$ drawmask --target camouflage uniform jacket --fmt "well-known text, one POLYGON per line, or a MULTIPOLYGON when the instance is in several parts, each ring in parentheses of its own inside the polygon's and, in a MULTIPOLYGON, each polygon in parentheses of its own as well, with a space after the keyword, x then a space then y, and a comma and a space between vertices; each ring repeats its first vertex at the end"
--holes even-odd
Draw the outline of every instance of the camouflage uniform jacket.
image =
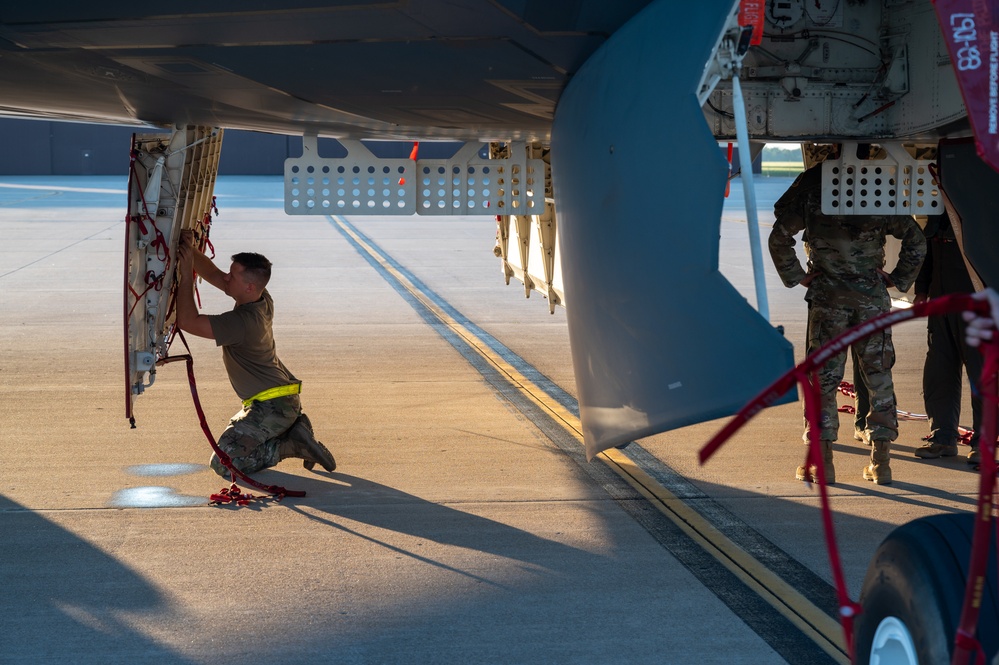
POLYGON ((854 215, 846 216, 823 215, 821 211, 821 163, 801 174, 775 205, 776 220, 769 238, 769 247, 776 269, 786 287, 794 287, 810 272, 820 273, 809 284, 806 300, 819 305, 851 305, 879 300, 886 311, 889 305, 886 286, 878 271, 884 264, 884 244, 888 234, 902 240, 897 266, 889 275, 895 287, 902 291, 908 290, 917 275, 926 253, 926 241, 920 228, 910 216, 887 215, 877 216, 854 215), (802 230, 807 259, 807 274, 794 250, 794 235, 802 230))

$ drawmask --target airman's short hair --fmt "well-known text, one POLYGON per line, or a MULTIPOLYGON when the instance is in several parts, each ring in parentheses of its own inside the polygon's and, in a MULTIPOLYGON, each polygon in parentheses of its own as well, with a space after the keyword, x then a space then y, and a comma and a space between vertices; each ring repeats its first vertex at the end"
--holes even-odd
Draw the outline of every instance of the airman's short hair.
POLYGON ((271 262, 261 254, 249 252, 233 254, 230 260, 243 266, 247 280, 253 283, 262 291, 268 283, 271 276, 271 262))

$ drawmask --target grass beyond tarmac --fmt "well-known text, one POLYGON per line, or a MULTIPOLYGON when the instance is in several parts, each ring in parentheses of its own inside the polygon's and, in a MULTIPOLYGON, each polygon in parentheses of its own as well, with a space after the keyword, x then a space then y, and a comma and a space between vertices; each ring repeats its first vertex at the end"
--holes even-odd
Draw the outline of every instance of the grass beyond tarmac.
POLYGON ((784 176, 789 176, 794 177, 803 171, 803 165, 801 161, 790 161, 772 162, 764 161, 762 164, 762 170, 761 174, 764 176, 773 176, 777 177, 784 176))

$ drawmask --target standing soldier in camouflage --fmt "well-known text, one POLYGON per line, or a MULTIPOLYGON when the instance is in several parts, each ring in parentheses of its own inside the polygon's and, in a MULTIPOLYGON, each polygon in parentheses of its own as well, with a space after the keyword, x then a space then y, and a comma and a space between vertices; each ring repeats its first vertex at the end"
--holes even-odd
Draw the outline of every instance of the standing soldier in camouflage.
MULTIPOLYGON (((821 166, 820 162, 801 174, 775 205, 776 220, 769 238, 769 247, 776 269, 786 287, 805 286, 808 306, 807 353, 811 354, 840 333, 890 309, 889 285, 905 291, 912 285, 926 252, 926 240, 911 216, 824 215, 821 211, 821 166), (884 271, 884 248, 887 234, 902 240, 897 266, 890 274, 884 271), (794 235, 801 231, 807 255, 807 271, 803 269, 794 249, 794 235)), ((868 440, 872 443, 871 462, 863 469, 863 477, 878 484, 891 484, 890 444, 898 435, 896 406, 891 372, 895 359, 890 330, 857 341, 852 347, 871 401, 866 423, 868 440)), ((821 396, 820 437, 828 484, 836 481, 832 460, 832 444, 836 441, 839 425, 836 392, 844 373, 846 356, 844 352, 830 359, 818 374, 821 396)), ((800 480, 815 479, 816 469, 799 466, 795 475, 800 480)), ((809 432, 806 419, 804 439, 808 442, 809 432)))

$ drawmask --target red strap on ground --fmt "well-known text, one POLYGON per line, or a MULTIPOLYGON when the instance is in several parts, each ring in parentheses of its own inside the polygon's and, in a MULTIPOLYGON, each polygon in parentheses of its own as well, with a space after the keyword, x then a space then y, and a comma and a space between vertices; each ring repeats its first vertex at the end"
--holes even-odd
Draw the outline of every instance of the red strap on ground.
MULTIPOLYGON (((899 420, 922 421, 927 421, 929 417, 925 414, 912 412, 896 408, 896 415, 899 420)), ((969 446, 974 434, 974 429, 958 425, 957 430, 959 438, 958 442, 969 446)), ((854 384, 842 380, 837 390, 842 394, 851 399, 855 399, 857 395, 854 384)), ((838 407, 838 412, 850 414, 855 414, 856 410, 855 406, 850 404, 845 404, 838 407)), ((921 439, 927 441, 931 439, 931 435, 929 434, 921 439)))
MULTIPOLYGON (((219 448, 215 439, 211 432, 198 395, 193 368, 193 357, 182 333, 177 332, 188 351, 187 355, 169 357, 158 361, 158 365, 185 359, 187 366, 187 372, 194 405, 197 412, 202 429, 211 447, 222 463, 230 472, 234 481, 238 479, 245 484, 269 493, 279 500, 285 496, 301 497, 306 495, 306 491, 292 490, 276 485, 265 485, 260 483, 234 467, 230 456, 219 448)), ((244 501, 255 498, 251 495, 244 495, 238 494, 238 489, 234 482, 232 486, 211 497, 213 502, 223 502, 234 501, 239 505, 245 505, 244 501), (235 491, 239 496, 232 498, 235 491), (230 498, 223 501, 222 496, 230 498)))
MULTIPOLYGON (((853 619, 861 608, 849 598, 838 552, 826 490, 825 473, 821 450, 819 426, 819 391, 814 372, 831 358, 845 351, 855 342, 904 321, 927 316, 972 311, 988 317, 989 304, 965 294, 951 294, 915 305, 908 309, 884 313, 846 331, 824 345, 765 389, 737 413, 700 451, 699 458, 703 465, 737 431, 765 407, 772 405, 797 383, 801 384, 810 434, 805 466, 816 465, 826 542, 840 606, 840 619, 850 659, 854 658, 853 619)), ((978 515, 974 532, 971 561, 962 617, 955 643, 954 665, 958 663, 958 652, 964 651, 966 663, 971 651, 961 647, 968 642, 960 635, 973 636, 980 609, 974 603, 974 589, 981 589, 990 545, 989 532, 993 511, 992 499, 996 477, 995 453, 997 426, 997 370, 999 366, 999 334, 990 342, 980 344, 984 360, 981 387, 984 408, 980 452, 982 457, 978 515)))

